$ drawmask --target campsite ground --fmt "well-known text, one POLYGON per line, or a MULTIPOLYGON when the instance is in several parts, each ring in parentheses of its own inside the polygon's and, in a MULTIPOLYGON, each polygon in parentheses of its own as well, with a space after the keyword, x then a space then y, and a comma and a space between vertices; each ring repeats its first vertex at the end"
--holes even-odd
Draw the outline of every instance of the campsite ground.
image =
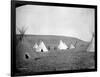
MULTIPOLYGON (((51 49, 49 52, 45 53, 35 52, 35 51, 32 47, 34 43, 34 39, 33 41, 34 38, 36 43, 36 40, 37 42, 36 37, 30 36, 31 37, 25 36, 23 40, 22 41, 17 40, 17 42, 20 41, 19 42, 16 47, 16 75, 30 75, 41 72, 56 71, 72 70, 88 69, 92 69, 94 67, 95 63, 94 56, 94 52, 87 52, 85 48, 88 43, 81 41, 83 40, 74 39, 74 38, 72 39, 79 41, 77 42, 82 42, 79 44, 77 43, 77 48, 73 49, 66 50, 60 51, 62 50, 55 50, 51 49), (28 53, 29 58, 27 59, 25 58, 25 54, 28 53), (78 47, 80 45, 81 43, 83 47, 78 47)), ((56 39, 56 37, 52 38, 49 38, 53 40, 54 44, 55 42, 53 39, 56 39)), ((72 38, 67 38, 67 42, 68 40, 69 39, 71 40, 72 38)), ((62 37, 60 37, 60 39, 65 39, 62 37)), ((41 38, 41 37, 39 38, 38 36, 39 41, 41 38)), ((53 45, 55 46, 57 44, 53 45)), ((18 35, 17 37, 19 37, 18 35)), ((43 40, 43 37, 42 38, 43 40)), ((46 42, 46 39, 45 40, 46 42)))

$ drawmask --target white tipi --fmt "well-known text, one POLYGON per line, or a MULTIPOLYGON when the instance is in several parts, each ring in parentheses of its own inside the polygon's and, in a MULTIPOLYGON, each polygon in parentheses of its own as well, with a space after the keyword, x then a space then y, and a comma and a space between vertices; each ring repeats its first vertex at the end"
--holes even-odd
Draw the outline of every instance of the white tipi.
POLYGON ((61 39, 58 46, 58 49, 62 50, 66 50, 68 47, 61 39))
POLYGON ((70 49, 76 48, 75 47, 72 43, 70 46, 70 49))
POLYGON ((37 43, 35 43, 33 47, 33 48, 37 49, 38 47, 37 43))
POLYGON ((87 51, 92 52, 94 52, 95 47, 94 43, 95 45, 95 40, 93 36, 92 39, 88 48, 87 47, 87 51))
POLYGON ((36 52, 40 52, 41 50, 36 42, 33 47, 36 51, 36 52))
POLYGON ((48 50, 43 42, 44 41, 41 41, 37 49, 37 51, 44 52, 48 52, 48 50))

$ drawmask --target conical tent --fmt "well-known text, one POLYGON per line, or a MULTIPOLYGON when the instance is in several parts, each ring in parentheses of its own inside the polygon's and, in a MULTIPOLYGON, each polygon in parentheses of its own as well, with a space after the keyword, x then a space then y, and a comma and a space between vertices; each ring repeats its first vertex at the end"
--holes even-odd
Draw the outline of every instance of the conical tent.
POLYGON ((41 48, 39 46, 37 49, 36 47, 36 52, 41 52, 41 48))
POLYGON ((94 38, 93 38, 88 48, 87 47, 87 51, 92 52, 94 52, 95 47, 94 46, 95 43, 94 38))
POLYGON ((68 47, 61 39, 60 42, 58 46, 58 49, 62 50, 66 50, 68 47))
POLYGON ((70 49, 76 48, 75 47, 72 43, 70 46, 70 49))
POLYGON ((36 42, 34 46, 32 47, 37 49, 38 47, 37 43, 36 42))
POLYGON ((41 50, 36 42, 33 47, 35 50, 36 48, 36 52, 40 52, 41 50))
POLYGON ((92 33, 92 38, 88 48, 87 47, 87 51, 92 52, 94 52, 95 48, 95 35, 96 34, 92 33))
POLYGON ((48 52, 48 50, 45 45, 43 41, 41 41, 37 50, 39 51, 43 50, 43 52, 48 52))

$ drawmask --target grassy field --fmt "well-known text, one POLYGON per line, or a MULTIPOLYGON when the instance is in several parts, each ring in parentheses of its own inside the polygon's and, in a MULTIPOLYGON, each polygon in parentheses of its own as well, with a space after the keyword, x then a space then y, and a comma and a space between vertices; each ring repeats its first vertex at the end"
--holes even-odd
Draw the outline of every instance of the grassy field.
POLYGON ((57 36, 42 36, 30 35, 26 35, 24 36, 22 41, 19 41, 18 39, 20 36, 21 35, 17 35, 17 43, 18 42, 16 46, 16 75, 28 75, 37 73, 41 72, 54 71, 73 70, 87 69, 91 69, 93 68, 95 64, 94 59, 94 52, 88 52, 86 51, 88 44, 88 42, 83 41, 76 38, 69 37, 57 36), (39 45, 40 40, 42 40, 48 48, 49 45, 51 47, 49 51, 46 53, 41 52, 40 54, 40 52, 36 52, 34 48, 33 50, 33 46, 35 43, 36 41, 39 45), (59 42, 59 40, 63 40, 69 47, 72 42, 73 45, 74 43, 76 47, 75 49, 61 50, 63 51, 56 49, 55 51, 53 48, 58 46, 59 42), (28 54, 28 59, 25 58, 25 54, 28 54))

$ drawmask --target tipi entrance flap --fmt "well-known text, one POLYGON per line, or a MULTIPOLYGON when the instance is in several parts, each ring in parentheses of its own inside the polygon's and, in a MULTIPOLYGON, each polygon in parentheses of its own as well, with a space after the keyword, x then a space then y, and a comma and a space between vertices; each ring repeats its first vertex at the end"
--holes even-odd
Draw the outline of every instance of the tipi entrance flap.
POLYGON ((58 46, 58 49, 63 50, 67 49, 68 47, 61 39, 58 46))

